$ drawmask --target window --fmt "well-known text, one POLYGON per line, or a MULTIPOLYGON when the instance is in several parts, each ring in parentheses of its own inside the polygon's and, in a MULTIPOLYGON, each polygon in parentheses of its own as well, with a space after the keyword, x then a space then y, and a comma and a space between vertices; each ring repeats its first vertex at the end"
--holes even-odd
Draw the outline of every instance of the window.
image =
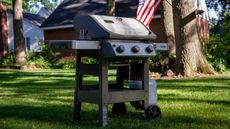
POLYGON ((30 49, 30 37, 26 37, 25 40, 25 48, 28 52, 30 49))

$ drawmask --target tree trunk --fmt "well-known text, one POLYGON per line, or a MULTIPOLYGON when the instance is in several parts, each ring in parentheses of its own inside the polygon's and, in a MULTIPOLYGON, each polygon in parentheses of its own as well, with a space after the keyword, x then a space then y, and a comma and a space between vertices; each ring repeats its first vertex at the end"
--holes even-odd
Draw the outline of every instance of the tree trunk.
POLYGON ((107 3, 106 14, 111 16, 115 16, 115 0, 107 0, 107 3))
POLYGON ((13 17, 14 39, 14 45, 16 56, 16 64, 19 65, 25 62, 26 60, 26 55, 24 50, 25 46, 24 40, 23 29, 23 16, 22 12, 23 14, 22 4, 22 0, 13 0, 13 17))
POLYGON ((0 57, 5 56, 7 54, 8 50, 8 33, 7 18, 7 4, 3 2, 0 2, 0 57))
POLYGON ((169 50, 167 54, 167 57, 170 57, 170 55, 175 54, 175 37, 174 33, 173 18, 172 2, 172 0, 164 0, 163 3, 163 9, 162 13, 163 19, 164 23, 163 21, 164 27, 164 39, 166 39, 166 41, 169 45, 169 50))
POLYGON ((185 76, 192 76, 197 72, 201 72, 210 74, 215 73, 213 69, 208 63, 203 53, 201 43, 198 37, 197 29, 196 24, 195 5, 195 1, 181 0, 173 0, 173 4, 174 10, 173 8, 174 20, 175 37, 176 43, 176 73, 185 76))

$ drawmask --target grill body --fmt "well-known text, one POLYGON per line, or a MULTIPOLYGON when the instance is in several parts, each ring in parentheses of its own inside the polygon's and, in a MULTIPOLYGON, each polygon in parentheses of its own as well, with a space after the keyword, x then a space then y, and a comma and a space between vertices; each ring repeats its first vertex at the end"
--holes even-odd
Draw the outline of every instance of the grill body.
POLYGON ((116 17, 108 16, 93 15, 90 15, 86 16, 76 16, 74 19, 74 24, 76 31, 81 33, 82 32, 86 34, 84 34, 83 35, 88 35, 88 37, 80 37, 78 38, 89 39, 100 39, 98 40, 105 39, 111 39, 126 40, 124 39, 133 40, 151 40, 156 38, 156 36, 152 31, 145 27, 142 23, 137 20, 133 18, 116 17))

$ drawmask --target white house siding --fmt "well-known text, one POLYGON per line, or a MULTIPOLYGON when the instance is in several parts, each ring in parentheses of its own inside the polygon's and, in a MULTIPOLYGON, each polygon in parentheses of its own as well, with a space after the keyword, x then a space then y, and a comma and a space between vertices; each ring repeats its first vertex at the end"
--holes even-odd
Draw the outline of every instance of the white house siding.
POLYGON ((13 34, 14 36, 13 31, 13 15, 12 14, 7 12, 7 18, 8 32, 8 46, 9 52, 12 52, 14 49, 14 39, 13 34))
POLYGON ((26 18, 23 22, 24 35, 25 39, 28 38, 30 39, 30 50, 35 51, 33 52, 37 52, 41 50, 38 44, 38 40, 41 40, 42 39, 43 41, 44 37, 43 30, 39 28, 39 27, 32 24, 27 19, 26 18))
MULTIPOLYGON (((29 48, 30 50, 36 52, 40 51, 40 48, 38 44, 37 39, 42 39, 42 40, 44 39, 44 35, 42 29, 41 29, 37 26, 30 22, 29 20, 25 19, 23 21, 23 26, 25 41, 27 40, 25 39, 30 39, 30 43, 29 48)), ((12 13, 7 13, 8 23, 7 22, 9 30, 8 33, 8 44, 9 52, 15 51, 14 50, 14 42, 13 25, 13 17, 12 13)))

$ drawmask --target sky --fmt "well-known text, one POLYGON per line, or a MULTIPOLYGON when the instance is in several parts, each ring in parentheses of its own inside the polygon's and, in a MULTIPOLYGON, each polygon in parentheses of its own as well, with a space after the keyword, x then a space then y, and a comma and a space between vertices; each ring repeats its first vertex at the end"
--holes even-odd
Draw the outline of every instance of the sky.
POLYGON ((218 19, 218 15, 217 12, 212 9, 210 10, 209 11, 209 16, 212 20, 212 18, 218 19))

